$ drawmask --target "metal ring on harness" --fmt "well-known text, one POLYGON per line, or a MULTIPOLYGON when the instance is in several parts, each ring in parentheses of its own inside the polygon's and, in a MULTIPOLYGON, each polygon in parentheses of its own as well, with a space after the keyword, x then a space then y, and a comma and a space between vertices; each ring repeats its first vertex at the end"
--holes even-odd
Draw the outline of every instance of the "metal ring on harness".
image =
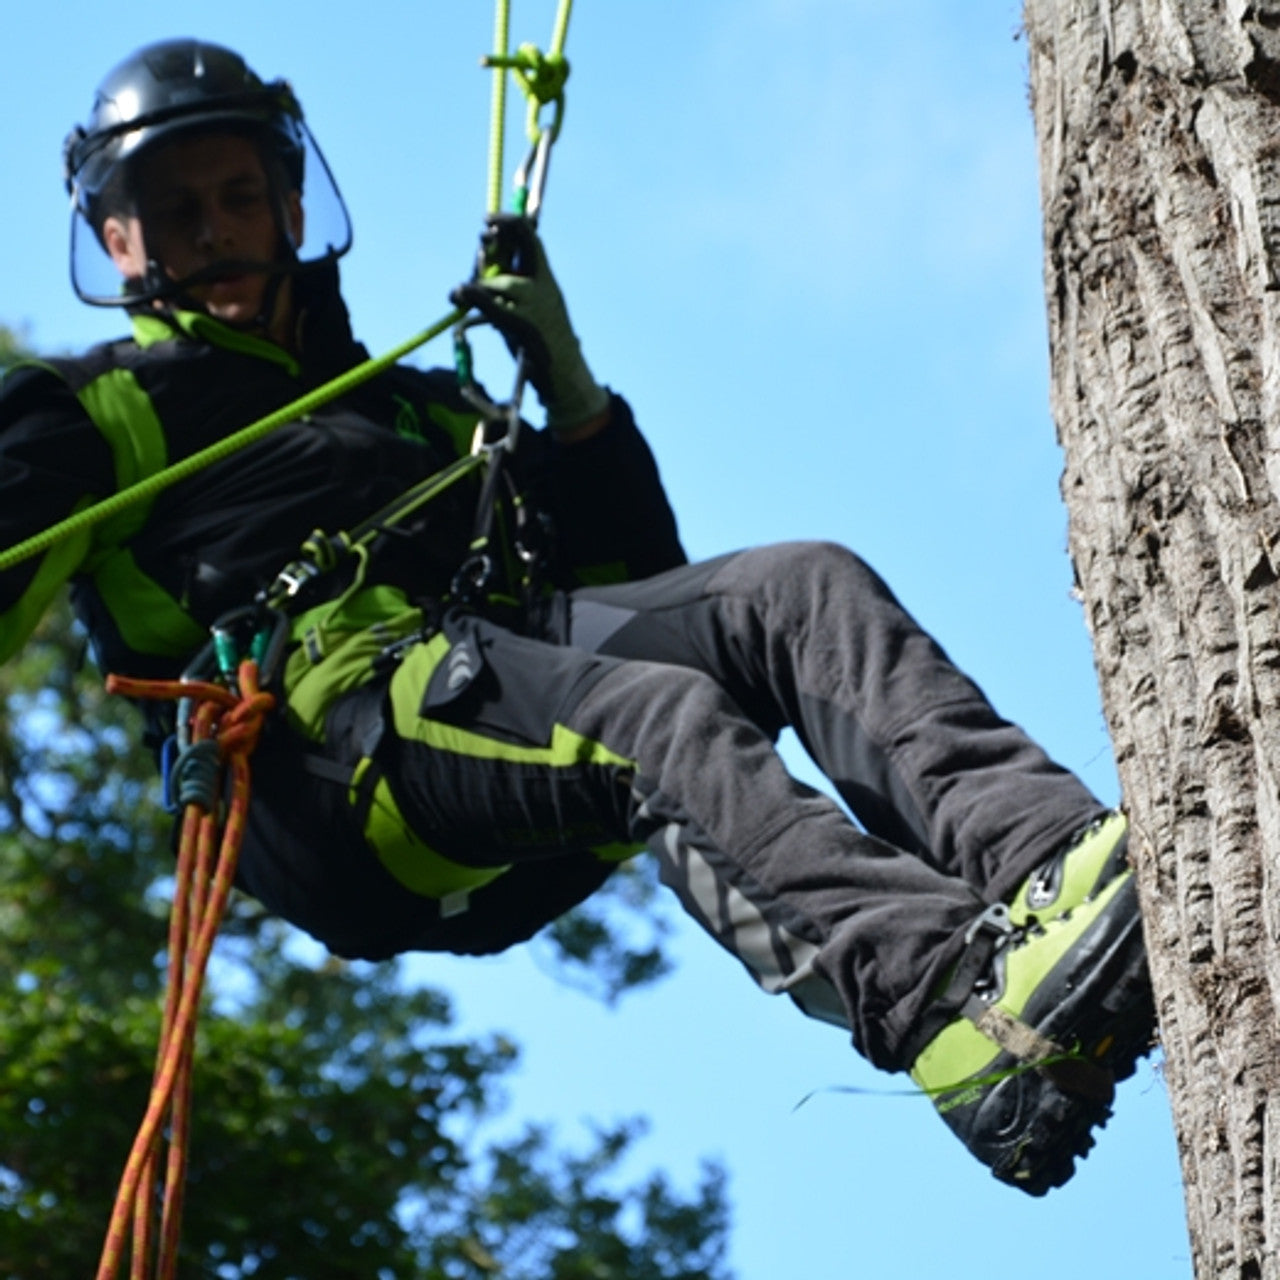
POLYGON ((492 557, 487 553, 477 553, 468 557, 458 569, 451 582, 450 593, 453 598, 466 605, 474 605, 479 601, 492 579, 494 570, 492 557))

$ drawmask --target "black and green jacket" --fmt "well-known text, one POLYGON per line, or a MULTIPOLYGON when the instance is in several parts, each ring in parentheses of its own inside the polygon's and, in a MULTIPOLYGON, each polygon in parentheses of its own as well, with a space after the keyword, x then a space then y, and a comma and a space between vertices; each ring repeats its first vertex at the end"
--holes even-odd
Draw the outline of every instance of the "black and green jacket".
MULTIPOLYGON (((56 592, 68 581, 102 667, 125 674, 163 677, 181 670, 223 611, 248 603, 317 528, 331 533, 352 527, 414 483, 469 450, 475 415, 458 393, 452 372, 397 366, 323 408, 163 491, 159 496, 0 574, 0 661, 17 651, 56 592)), ((225 437, 367 357, 352 336, 334 285, 304 316, 302 358, 198 314, 137 314, 132 338, 100 345, 79 358, 36 361, 12 370, 0 389, 0 548, 9 547, 225 437)), ((522 484, 555 529, 552 575, 564 583, 646 575, 683 561, 674 521, 650 453, 622 399, 613 398, 611 424, 592 440, 564 447, 542 432, 525 432, 516 458, 522 484)), ((434 502, 414 536, 378 569, 380 576, 419 596, 441 591, 467 552, 475 490, 461 486, 434 502)))

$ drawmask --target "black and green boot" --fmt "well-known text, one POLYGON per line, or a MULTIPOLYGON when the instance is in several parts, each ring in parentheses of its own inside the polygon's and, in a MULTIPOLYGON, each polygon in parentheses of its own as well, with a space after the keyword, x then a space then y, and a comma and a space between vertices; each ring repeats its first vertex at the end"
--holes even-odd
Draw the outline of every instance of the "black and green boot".
POLYGON ((1108 1121, 1116 1081, 1128 1077, 1154 1040, 1154 1014, 1133 875, 1125 870, 1077 907, 1055 917, 1015 927, 1007 907, 990 908, 970 935, 970 948, 985 947, 984 964, 958 1015, 928 1042, 911 1067, 914 1080, 929 1094, 946 1123, 995 1177, 1036 1196, 1065 1183, 1093 1144, 1092 1130, 1108 1121))
POLYGON ((1092 823, 1032 873, 1019 889, 1009 906, 1010 920, 1015 927, 1024 928, 1034 919, 1042 922, 1075 909, 1095 896, 1127 867, 1128 833, 1127 819, 1120 812, 1112 812, 1092 823))

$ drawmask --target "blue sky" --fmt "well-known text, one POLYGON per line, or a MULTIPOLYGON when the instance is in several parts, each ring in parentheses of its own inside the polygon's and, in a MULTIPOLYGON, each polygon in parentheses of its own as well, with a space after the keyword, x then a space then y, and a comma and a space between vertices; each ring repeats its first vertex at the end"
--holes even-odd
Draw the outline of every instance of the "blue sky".
MULTIPOLYGON (((541 226, 594 372, 628 397, 655 448, 692 557, 779 539, 829 537, 859 550, 997 704, 1112 804, 1119 794, 1080 608, 1071 598, 1057 447, 1049 413, 1036 163, 1017 0, 890 4, 856 0, 578 0, 567 40, 572 73, 541 226)), ((878 1275, 972 1279, 1032 1265, 1038 1280, 1127 1277, 1178 1280, 1191 1275, 1179 1175, 1163 1080, 1150 1065, 1121 1089, 1115 1117, 1069 1187, 1036 1202, 991 1181, 919 1098, 818 1092, 829 1085, 893 1091, 903 1082, 868 1069, 838 1033, 763 995, 697 931, 676 921, 677 975, 607 1011, 547 978, 528 949, 485 961, 417 960, 412 972, 453 992, 464 1030, 506 1029, 525 1051, 512 1085, 510 1118, 552 1120, 569 1140, 586 1125, 636 1113, 652 1119, 633 1170, 662 1167, 687 1185, 705 1155, 728 1164, 735 1215, 732 1257, 741 1280, 878 1275)), ((477 66, 491 39, 492 8, 476 0, 339 4, 224 0, 197 19, 152 0, 121 7, 64 0, 55 7, 19 6, 9 15, 0 81, 0 157, 7 195, 0 248, 1 316, 46 349, 74 348, 118 332, 120 317, 78 305, 68 286, 60 143, 106 69, 142 42, 194 34, 239 47, 262 74, 290 76, 350 207, 356 239, 343 274, 358 333, 379 352, 446 313, 448 289, 469 272, 486 191, 489 78, 477 66)), ((549 43, 554 0, 513 0, 512 40, 549 43)), ((521 151, 520 109, 513 99, 507 156, 521 151)), ((818 781, 788 745, 794 770, 818 781)))

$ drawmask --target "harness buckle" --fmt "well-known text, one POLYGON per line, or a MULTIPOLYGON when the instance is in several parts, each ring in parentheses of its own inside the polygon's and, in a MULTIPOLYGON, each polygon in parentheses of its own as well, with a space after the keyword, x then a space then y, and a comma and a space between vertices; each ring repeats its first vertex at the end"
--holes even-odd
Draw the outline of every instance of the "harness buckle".
POLYGON ((964 936, 965 945, 969 948, 980 935, 988 935, 997 943, 1018 931, 1011 918, 1008 906, 1001 901, 990 905, 971 923, 964 936))

